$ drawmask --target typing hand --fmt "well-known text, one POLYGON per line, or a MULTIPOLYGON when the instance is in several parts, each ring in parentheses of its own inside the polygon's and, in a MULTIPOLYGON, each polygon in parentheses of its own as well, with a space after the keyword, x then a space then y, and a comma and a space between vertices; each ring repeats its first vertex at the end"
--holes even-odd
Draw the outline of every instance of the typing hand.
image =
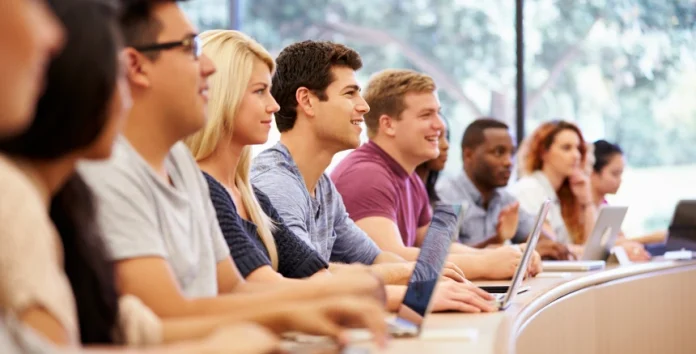
POLYGON ((484 267, 489 271, 484 278, 491 280, 497 280, 510 279, 521 261, 522 253, 520 248, 511 246, 504 246, 497 248, 483 254, 483 259, 484 267))
MULTIPOLYGON (((535 250, 534 250, 530 260, 527 267, 527 271, 525 275, 526 277, 529 276, 533 277, 542 272, 543 271, 542 260, 540 254, 535 250)), ((526 250, 527 244, 525 243, 519 245, 523 252, 526 250)))
POLYGON ((643 244, 634 241, 628 240, 621 240, 620 245, 625 251, 630 261, 635 262, 641 262, 650 261, 651 257, 650 253, 646 250, 643 244))
POLYGON ((498 217, 497 232, 498 237, 502 243, 513 238, 517 230, 519 218, 519 202, 515 202, 507 206, 502 209, 498 217))
POLYGON ((432 299, 433 303, 432 308, 434 312, 443 311, 456 311, 469 313, 490 312, 498 311, 496 307, 491 305, 490 302, 493 298, 489 293, 470 283, 457 283, 451 282, 438 282, 432 299))
POLYGON ((445 262, 442 274, 442 278, 446 280, 452 280, 459 283, 468 282, 462 270, 455 264, 451 262, 445 262))
POLYGON ((558 260, 571 260, 575 259, 575 255, 564 245, 547 238, 540 238, 537 244, 536 250, 543 259, 558 260))
POLYGON ((370 331, 378 345, 385 347, 387 338, 387 324, 385 320, 386 314, 382 305, 376 301, 362 297, 343 296, 325 298, 321 300, 303 301, 296 303, 289 303, 286 311, 280 311, 278 320, 285 324, 283 329, 287 331, 294 331, 312 335, 327 336, 332 338, 342 345, 348 344, 349 339, 346 330, 353 328, 365 328, 370 331))
MULTIPOLYGON (((202 353, 206 354, 239 353, 260 354, 275 353, 280 350, 280 342, 279 338, 261 326, 253 324, 239 324, 233 326, 223 327, 213 333, 199 342, 192 342, 189 349, 180 351, 183 353, 186 352, 202 353)), ((170 352, 178 352, 174 350, 170 352)))

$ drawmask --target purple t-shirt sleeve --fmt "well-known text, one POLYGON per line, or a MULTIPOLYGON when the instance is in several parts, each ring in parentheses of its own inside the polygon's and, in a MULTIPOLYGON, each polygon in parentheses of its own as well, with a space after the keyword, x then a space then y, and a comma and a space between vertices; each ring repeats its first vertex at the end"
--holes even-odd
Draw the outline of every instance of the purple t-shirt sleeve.
POLYGON ((398 224, 397 213, 397 193, 393 184, 389 177, 385 174, 384 170, 370 163, 358 163, 353 165, 349 169, 344 171, 340 175, 332 174, 331 177, 342 198, 350 218, 356 222, 367 217, 385 217, 398 224))
POLYGON ((429 204, 425 203, 427 204, 424 204, 419 217, 418 224, 418 228, 429 225, 432 219, 432 211, 429 204))

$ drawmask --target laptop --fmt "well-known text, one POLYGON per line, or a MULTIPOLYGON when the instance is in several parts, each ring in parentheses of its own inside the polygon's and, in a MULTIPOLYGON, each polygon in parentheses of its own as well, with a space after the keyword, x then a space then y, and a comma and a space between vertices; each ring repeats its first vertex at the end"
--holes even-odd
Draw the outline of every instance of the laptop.
POLYGON ((465 211, 461 204, 450 205, 446 204, 439 204, 435 206, 430 227, 421 245, 421 249, 407 287, 403 302, 399 307, 396 318, 388 321, 390 334, 394 337, 415 337, 419 335, 425 318, 431 309, 433 293, 439 279, 453 239, 458 238, 458 232, 464 216, 465 211), (456 219, 456 223, 445 238, 441 232, 432 232, 436 227, 443 227, 443 223, 439 218, 441 208, 452 208, 456 219))
POLYGON ((543 267, 545 271, 589 271, 603 269, 619 234, 621 230, 621 226, 627 212, 628 208, 624 206, 608 206, 606 205, 601 207, 592 232, 585 244, 582 257, 576 261, 547 261, 543 262, 543 267))
MULTIPOLYGON (((529 287, 522 289, 520 286, 526 274, 528 266, 539 239, 543 226, 544 221, 546 218, 551 204, 551 200, 546 200, 541 206, 534 226, 528 238, 527 246, 510 285, 505 293, 494 293, 490 294, 495 298, 490 302, 500 310, 504 310, 507 309, 514 299, 517 294, 527 291, 529 287)), ((485 286, 481 288, 485 290, 485 286)))

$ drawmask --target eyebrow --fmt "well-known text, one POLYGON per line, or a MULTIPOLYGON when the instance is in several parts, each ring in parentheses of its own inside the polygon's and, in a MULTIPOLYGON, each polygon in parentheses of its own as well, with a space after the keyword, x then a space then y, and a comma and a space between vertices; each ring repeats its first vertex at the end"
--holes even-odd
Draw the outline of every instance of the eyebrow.
POLYGON ((357 85, 353 84, 354 85, 349 85, 345 87, 344 87, 343 91, 345 91, 349 89, 355 90, 359 92, 361 92, 361 88, 357 85))
POLYGON ((432 108, 426 108, 419 111, 418 115, 426 113, 432 113, 434 112, 439 114, 440 116, 442 112, 441 108, 436 109, 432 108))

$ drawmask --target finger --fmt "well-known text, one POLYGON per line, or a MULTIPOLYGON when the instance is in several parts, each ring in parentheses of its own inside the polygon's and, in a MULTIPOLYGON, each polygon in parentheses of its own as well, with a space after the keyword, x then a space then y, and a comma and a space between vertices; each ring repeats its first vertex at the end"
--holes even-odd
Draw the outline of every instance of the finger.
POLYGON ((478 308, 461 301, 451 300, 446 302, 446 308, 452 310, 464 313, 480 313, 481 309, 478 308))
POLYGON ((461 302, 473 307, 477 309, 478 311, 489 312, 495 311, 495 307, 487 301, 477 296, 470 292, 465 293, 467 294, 458 294, 457 300, 461 301, 461 302))
POLYGON ((362 323, 365 328, 372 333, 377 343, 380 347, 384 348, 387 344, 388 332, 387 324, 385 320, 385 316, 382 307, 373 302, 363 302, 349 315, 356 316, 357 322, 362 323))
POLYGON ((453 263, 450 263, 452 267, 452 269, 456 271, 457 273, 461 275, 464 281, 466 280, 466 276, 462 269, 460 267, 453 263))
POLYGON ((455 271, 451 269, 447 268, 445 268, 443 272, 443 275, 448 278, 453 280, 459 283, 463 283, 465 279, 464 277, 455 271))
POLYGON ((475 285, 471 284, 465 288, 469 290, 473 293, 477 295, 484 300, 493 300, 494 298, 492 295, 479 287, 475 285))

